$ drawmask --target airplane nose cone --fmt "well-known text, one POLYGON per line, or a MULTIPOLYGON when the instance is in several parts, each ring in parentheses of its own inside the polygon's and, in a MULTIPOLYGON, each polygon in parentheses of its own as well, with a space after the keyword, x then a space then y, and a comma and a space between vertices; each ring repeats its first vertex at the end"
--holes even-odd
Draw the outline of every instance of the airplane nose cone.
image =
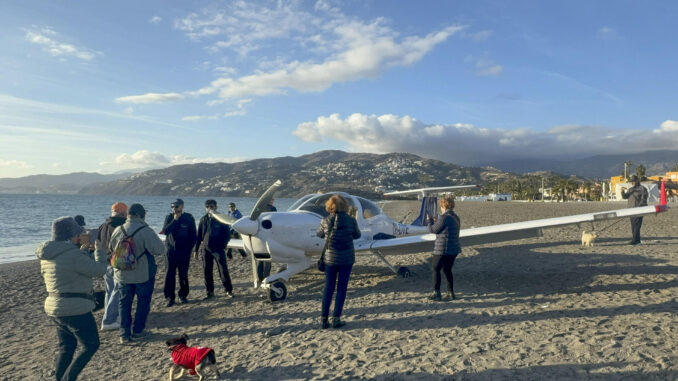
POLYGON ((256 220, 251 220, 248 218, 241 218, 232 225, 233 229, 237 231, 238 233, 248 235, 256 235, 259 229, 259 222, 256 220))

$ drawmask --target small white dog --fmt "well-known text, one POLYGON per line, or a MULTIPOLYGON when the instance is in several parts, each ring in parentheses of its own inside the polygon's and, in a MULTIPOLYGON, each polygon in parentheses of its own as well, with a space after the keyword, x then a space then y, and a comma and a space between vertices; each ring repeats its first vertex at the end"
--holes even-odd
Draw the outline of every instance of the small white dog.
POLYGON ((592 247, 593 245, 594 240, 598 237, 597 233, 594 231, 589 232, 585 231, 583 231, 581 240, 583 248, 584 247, 592 247))

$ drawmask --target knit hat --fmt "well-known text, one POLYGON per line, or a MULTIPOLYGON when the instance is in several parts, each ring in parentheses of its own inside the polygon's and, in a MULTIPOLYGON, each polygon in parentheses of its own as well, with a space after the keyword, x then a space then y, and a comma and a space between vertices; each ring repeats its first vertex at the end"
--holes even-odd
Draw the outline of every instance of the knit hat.
POLYGON ((52 237, 51 237, 53 241, 65 241, 70 239, 81 234, 85 230, 71 217, 66 216, 64 217, 60 217, 55 220, 52 225, 52 237))
POLYGON ((111 207, 111 213, 114 215, 121 215, 125 213, 128 209, 127 205, 121 202, 115 202, 111 207))

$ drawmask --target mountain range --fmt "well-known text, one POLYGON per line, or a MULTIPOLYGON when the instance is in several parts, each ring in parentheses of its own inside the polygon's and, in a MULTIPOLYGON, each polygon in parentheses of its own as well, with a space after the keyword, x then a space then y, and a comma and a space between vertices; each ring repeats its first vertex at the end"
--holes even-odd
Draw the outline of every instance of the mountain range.
POLYGON ((602 155, 570 161, 527 160, 498 162, 484 167, 466 167, 405 153, 373 154, 327 150, 297 157, 288 156, 275 158, 258 159, 236 163, 204 163, 180 165, 134 173, 125 172, 106 175, 82 172, 59 175, 36 175, 19 178, 0 178, 0 193, 40 193, 162 195, 237 196, 257 196, 279 177, 286 184, 279 193, 279 197, 293 197, 322 190, 342 190, 370 197, 388 190, 441 186, 452 184, 483 184, 515 178, 522 173, 536 173, 543 176, 545 172, 590 179, 607 178, 621 174, 625 161, 631 161, 634 167, 640 164, 645 165, 647 175, 661 174, 674 168, 678 160, 678 151, 652 151, 636 154, 602 155))

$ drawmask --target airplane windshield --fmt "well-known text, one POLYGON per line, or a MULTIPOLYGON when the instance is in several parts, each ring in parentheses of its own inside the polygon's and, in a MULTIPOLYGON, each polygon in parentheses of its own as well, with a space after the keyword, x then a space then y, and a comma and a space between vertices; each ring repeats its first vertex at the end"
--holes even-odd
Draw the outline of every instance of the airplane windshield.
MULTIPOLYGON (((330 197, 335 194, 331 193, 326 194, 316 195, 309 195, 312 196, 308 198, 304 197, 305 199, 302 205, 296 209, 301 210, 312 212, 324 217, 329 216, 325 208, 325 204, 330 197)), ((352 198, 348 197, 344 197, 348 204, 350 210, 355 210, 355 207, 352 198)))
POLYGON ((363 198, 359 197, 357 197, 362 207, 363 211, 363 218, 366 219, 373 217, 382 213, 381 209, 375 204, 372 202, 363 198))
POLYGON ((302 204, 308 200, 309 199, 317 196, 317 194, 311 194, 304 196, 292 204, 288 209, 288 211, 292 211, 297 209, 302 204))

